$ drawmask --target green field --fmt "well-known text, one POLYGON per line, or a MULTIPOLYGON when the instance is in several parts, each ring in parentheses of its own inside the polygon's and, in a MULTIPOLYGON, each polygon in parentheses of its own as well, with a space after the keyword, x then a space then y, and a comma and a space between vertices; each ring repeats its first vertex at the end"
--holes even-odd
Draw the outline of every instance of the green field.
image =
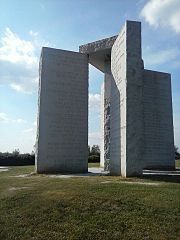
POLYGON ((180 159, 179 159, 177 160, 176 161, 176 168, 180 168, 180 159))
POLYGON ((22 174, 28 174, 33 171, 33 167, 11 167, 9 171, 5 172, 0 172, 0 240, 13 239, 25 239, 29 240, 33 239, 43 240, 50 239, 55 240, 60 239, 77 239, 81 240, 96 239, 119 239, 159 239, 180 239, 180 216, 180 184, 176 183, 149 180, 145 179, 132 178, 124 179, 119 177, 103 176, 98 176, 70 178, 53 178, 43 175, 28 175, 23 178, 22 174))

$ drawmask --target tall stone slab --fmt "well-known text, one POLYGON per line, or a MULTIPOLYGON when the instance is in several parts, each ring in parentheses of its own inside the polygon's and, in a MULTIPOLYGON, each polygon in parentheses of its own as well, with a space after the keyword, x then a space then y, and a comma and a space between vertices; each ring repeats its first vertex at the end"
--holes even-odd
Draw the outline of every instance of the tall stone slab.
POLYGON ((40 66, 39 100, 39 112, 37 140, 36 169, 38 173, 61 172, 65 173, 66 172, 74 173, 79 172, 87 172, 88 168, 87 153, 88 155, 88 58, 86 54, 50 48, 43 48, 41 57, 40 66))
POLYGON ((104 62, 105 65, 104 70, 105 68, 104 77, 104 169, 105 171, 109 171, 110 167, 110 128, 110 123, 111 119, 110 115, 111 115, 110 111, 111 107, 111 82, 113 81, 113 77, 111 71, 111 64, 110 60, 104 62))
POLYGON ((101 87, 101 144, 100 166, 104 168, 105 171, 109 171, 110 167, 110 121, 111 97, 111 86, 113 79, 113 77, 111 71, 111 64, 110 60, 105 60, 104 63, 104 82, 101 87))
MULTIPOLYGON (((110 148, 111 155, 110 172, 113 175, 121 175, 121 161, 125 162, 126 158, 126 70, 127 72, 126 63, 126 25, 124 25, 115 42, 112 47, 111 54, 111 69, 114 80, 111 86, 111 117, 110 130, 111 128, 110 141, 111 141, 110 148)), ((126 172, 126 165, 124 165, 124 169, 126 172)))
POLYGON ((100 165, 103 169, 104 167, 104 81, 101 87, 101 103, 100 116, 101 126, 100 141, 100 165))
POLYGON ((172 106, 171 85, 171 78, 170 74, 148 70, 144 70, 143 75, 144 84, 143 87, 143 117, 144 125, 143 130, 144 130, 143 153, 143 168, 148 169, 175 169, 174 143, 173 124, 172 106))
POLYGON ((110 172, 114 175, 131 176, 141 175, 142 171, 142 159, 143 127, 143 107, 142 103, 143 91, 143 62, 141 58, 141 22, 127 21, 117 38, 112 48, 111 57, 111 69, 114 79, 112 86, 111 97, 111 146, 110 150, 111 154, 111 168, 110 172))

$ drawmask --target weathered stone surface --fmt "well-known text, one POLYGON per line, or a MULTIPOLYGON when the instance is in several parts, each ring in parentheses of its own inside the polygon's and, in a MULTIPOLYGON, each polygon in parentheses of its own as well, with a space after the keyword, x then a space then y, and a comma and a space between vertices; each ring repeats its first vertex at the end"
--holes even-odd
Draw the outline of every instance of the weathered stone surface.
POLYGON ((111 170, 110 169, 110 131, 111 133, 110 126, 110 121, 111 97, 111 82, 113 81, 113 77, 111 71, 111 62, 109 61, 105 61, 105 65, 104 84, 104 123, 104 167, 105 171, 111 170))
POLYGON ((86 54, 84 54, 56 49, 47 48, 43 48, 41 58, 40 67, 39 112, 39 118, 37 142, 37 149, 36 164, 37 172, 41 173, 54 172, 68 172, 72 173, 79 172, 87 172, 88 170, 87 154, 88 144, 88 58, 86 54))
POLYGON ((174 168, 174 139, 173 132, 172 103, 170 77, 168 74, 144 70, 143 62, 141 58, 141 27, 139 22, 127 21, 117 38, 112 48, 111 57, 111 69, 114 79, 111 84, 111 98, 110 117, 111 121, 110 128, 110 171, 112 175, 133 176, 141 175, 143 168, 151 168, 155 169, 162 168, 174 168))
POLYGON ((172 107, 171 84, 171 74, 147 70, 144 70, 143 75, 144 84, 143 85, 143 121, 144 125, 143 130, 144 137, 143 146, 143 168, 150 169, 175 169, 174 143, 173 128, 172 107))
POLYGON ((105 50, 106 49, 110 49, 110 51, 117 37, 117 35, 115 36, 103 39, 93 42, 83 45, 80 46, 79 49, 80 52, 83 53, 89 54, 92 53, 99 51, 105 50))
POLYGON ((117 37, 118 36, 114 36, 112 37, 100 40, 90 43, 83 45, 79 47, 79 51, 82 53, 84 53, 88 54, 89 58, 89 63, 101 71, 105 73, 105 63, 106 61, 110 61, 111 57, 111 49, 117 37))
POLYGON ((111 63, 110 61, 106 61, 104 62, 105 68, 104 66, 105 71, 104 78, 104 82, 101 88, 101 154, 100 165, 105 168, 104 169, 105 171, 109 171, 110 169, 110 131, 111 133, 110 126, 110 114, 111 88, 111 84, 113 80, 113 77, 111 71, 111 63))
POLYGON ((100 116, 101 124, 100 122, 101 126, 100 141, 100 166, 104 168, 104 81, 101 87, 101 105, 100 116))
POLYGON ((127 86, 126 90, 127 94, 127 101, 126 124, 127 128, 126 137, 126 173, 121 175, 128 176, 134 176, 142 174, 142 164, 143 158, 142 160, 143 148, 143 107, 142 103, 143 95, 142 96, 143 88, 143 62, 141 56, 141 24, 138 22, 134 22, 128 21, 126 25, 127 27, 127 77, 126 75, 127 82, 127 86))

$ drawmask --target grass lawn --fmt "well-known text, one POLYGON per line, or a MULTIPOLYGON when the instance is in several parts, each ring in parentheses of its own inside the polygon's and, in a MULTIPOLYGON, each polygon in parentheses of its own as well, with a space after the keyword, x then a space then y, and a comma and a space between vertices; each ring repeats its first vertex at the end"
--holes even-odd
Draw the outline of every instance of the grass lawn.
POLYGON ((139 239, 154 239, 163 240, 180 239, 179 231, 180 227, 180 184, 176 183, 148 180, 135 178, 124 179, 119 177, 103 176, 99 176, 68 178, 53 178, 43 175, 34 175, 27 177, 16 177, 23 174, 27 174, 33 171, 33 167, 11 167, 9 171, 5 172, 0 172, 0 240, 13 239, 40 240, 75 239, 79 240, 98 239, 108 240, 115 239, 139 239))
POLYGON ((88 167, 100 167, 100 163, 88 163, 88 167))
POLYGON ((177 160, 176 161, 176 168, 180 168, 180 159, 179 159, 177 160))

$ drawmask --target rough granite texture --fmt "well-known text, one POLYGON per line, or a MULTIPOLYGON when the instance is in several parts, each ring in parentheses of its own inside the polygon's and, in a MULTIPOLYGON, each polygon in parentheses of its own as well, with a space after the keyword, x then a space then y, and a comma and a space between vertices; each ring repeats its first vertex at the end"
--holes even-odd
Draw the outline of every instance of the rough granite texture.
POLYGON ((111 83, 113 79, 113 77, 111 71, 111 62, 109 61, 105 61, 105 65, 104 84, 104 170, 106 171, 110 170, 110 117, 111 93, 111 83))
POLYGON ((110 159, 111 159, 110 166, 110 173, 113 175, 121 175, 121 172, 126 172, 126 109, 127 111, 126 104, 126 75, 127 69, 126 64, 126 23, 122 29, 117 38, 112 48, 111 57, 111 69, 113 77, 113 81, 111 91, 111 120, 110 127, 111 131, 110 136, 110 150, 111 154, 110 159))
POLYGON ((111 49, 117 37, 117 35, 115 36, 103 39, 93 42, 83 45, 79 46, 79 52, 88 54, 107 49, 111 49))
POLYGON ((41 57, 40 70, 39 102, 39 118, 37 142, 36 169, 38 173, 61 172, 79 173, 88 171, 87 153, 88 145, 88 58, 86 54, 84 54, 56 49, 48 48, 43 48, 41 57))
POLYGON ((101 124, 100 122, 101 127, 100 138, 100 166, 104 168, 104 81, 101 87, 101 105, 100 114, 100 118, 101 124))
POLYGON ((139 22, 127 21, 117 38, 112 48, 111 55, 111 69, 114 79, 111 84, 111 106, 110 110, 111 114, 110 119, 110 173, 113 175, 121 175, 125 177, 130 176, 137 176, 142 174, 142 169, 145 168, 157 169, 161 168, 174 169, 175 165, 174 154, 174 141, 173 128, 172 107, 171 84, 170 75, 165 73, 159 73, 154 71, 144 70, 143 61, 141 57, 141 25, 139 22))
POLYGON ((100 165, 105 168, 104 169, 105 171, 109 171, 110 169, 110 110, 111 90, 111 84, 113 76, 112 77, 111 68, 111 62, 109 61, 105 61, 104 63, 105 67, 104 82, 101 88, 101 150, 100 165))

